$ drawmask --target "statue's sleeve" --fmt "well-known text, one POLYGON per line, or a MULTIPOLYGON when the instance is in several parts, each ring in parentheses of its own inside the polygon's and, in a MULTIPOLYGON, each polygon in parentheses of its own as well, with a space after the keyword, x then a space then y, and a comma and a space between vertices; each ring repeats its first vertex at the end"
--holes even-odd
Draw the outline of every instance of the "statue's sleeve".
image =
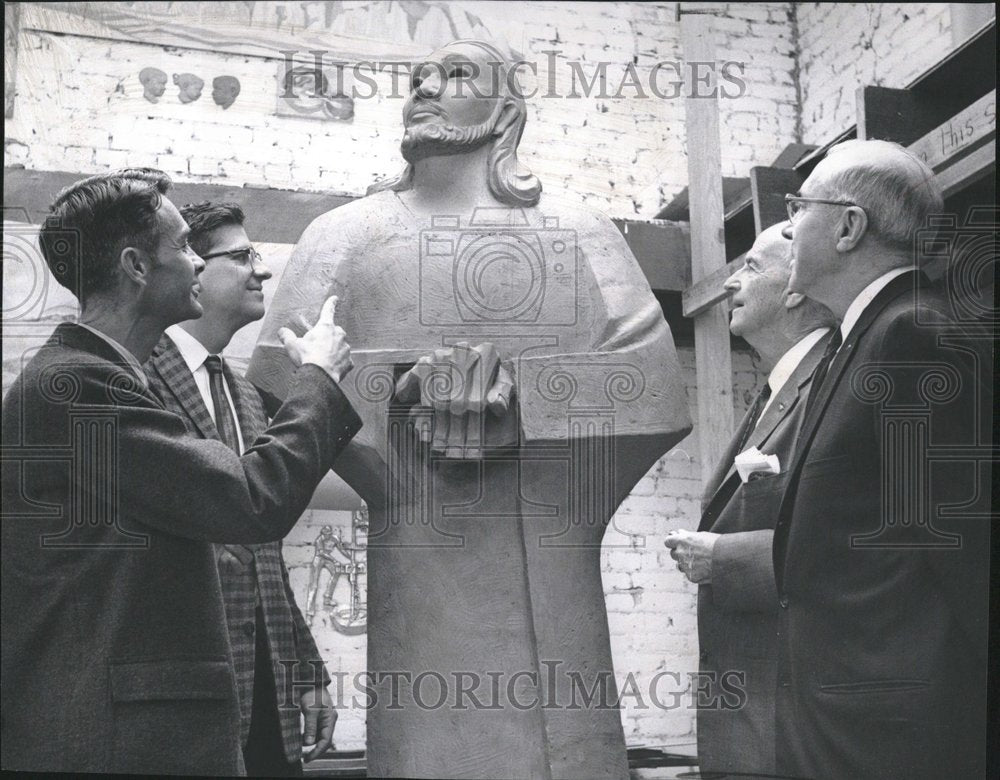
POLYGON ((578 296, 587 298, 579 308, 591 311, 587 334, 588 350, 533 357, 529 352, 514 362, 522 434, 526 441, 559 440, 585 437, 580 427, 613 419, 615 437, 657 437, 667 440, 670 447, 690 431, 691 423, 677 355, 670 329, 639 265, 618 229, 603 215, 589 213, 580 218, 575 228, 578 263, 578 296))

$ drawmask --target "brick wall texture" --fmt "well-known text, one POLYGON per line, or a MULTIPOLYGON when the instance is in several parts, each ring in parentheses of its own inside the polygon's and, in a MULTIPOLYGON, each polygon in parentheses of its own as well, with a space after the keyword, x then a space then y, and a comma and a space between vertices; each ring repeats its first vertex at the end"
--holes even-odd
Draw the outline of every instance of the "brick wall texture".
MULTIPOLYGON (((93 173, 124 166, 150 165, 166 170, 177 180, 362 194, 373 181, 399 170, 402 96, 394 97, 390 73, 375 74, 377 95, 356 101, 354 121, 344 123, 278 115, 275 109, 280 57, 245 56, 22 29, 19 38, 14 116, 5 123, 5 166, 93 173), (182 106, 172 83, 158 104, 145 101, 137 73, 149 65, 173 73, 195 73, 206 82, 200 100, 182 106), (235 104, 224 110, 210 99, 213 77, 236 75, 243 89, 235 104)), ((531 3, 529 19, 502 3, 455 2, 445 22, 441 4, 422 4, 428 10, 412 39, 434 46, 452 38, 447 22, 463 11, 538 65, 537 84, 548 84, 551 55, 558 97, 532 99, 520 155, 551 193, 571 195, 615 217, 651 218, 688 183, 683 99, 639 98, 633 87, 613 95, 630 67, 645 85, 658 63, 680 61, 680 37, 673 3, 531 3), (570 98, 574 78, 592 80, 604 67, 611 95, 570 98)), ((723 175, 747 175, 750 166, 770 163, 790 141, 821 144, 854 122, 854 90, 863 83, 900 86, 941 57, 951 47, 947 4, 687 3, 714 12, 718 60, 744 63, 745 93, 719 101, 723 175)), ((697 669, 696 588, 678 573, 662 542, 667 531, 699 524, 700 466, 697 430, 651 468, 621 507, 608 531, 602 563, 617 680, 624 694, 622 716, 628 744, 693 745, 695 723, 688 674, 697 669)), ((351 703, 354 676, 365 670, 365 637, 336 632, 326 612, 317 613, 314 634, 332 672, 348 681, 335 741, 340 748, 363 748, 365 712, 351 703)), ((332 524, 350 539, 350 513, 310 511, 300 521, 284 544, 293 586, 304 606, 313 542, 321 525, 332 524)), ((734 413, 738 419, 764 378, 752 353, 734 353, 734 413)), ((4 343, 4 389, 18 372, 21 351, 39 338, 4 343)), ((679 349, 691 417, 697 420, 694 352, 679 349)), ((379 13, 380 6, 347 2, 335 5, 351 25, 353 15, 379 13)), ((283 8, 292 22, 317 3, 269 3, 283 8)), ((241 333, 236 358, 247 356, 254 326, 241 333)), ((5 282, 31 276, 5 261, 5 282)), ((338 584, 335 598, 343 604, 348 597, 346 580, 338 584)), ((671 70, 658 80, 662 91, 670 90, 671 70)), ((56 318, 72 316, 72 301, 56 318)), ((5 313, 12 293, 5 283, 5 313)))

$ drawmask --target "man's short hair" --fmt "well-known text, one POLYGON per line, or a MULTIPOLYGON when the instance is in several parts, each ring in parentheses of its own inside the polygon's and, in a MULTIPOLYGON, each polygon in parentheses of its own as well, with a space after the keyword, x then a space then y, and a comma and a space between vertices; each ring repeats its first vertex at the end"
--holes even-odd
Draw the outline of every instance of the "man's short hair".
POLYGON ((929 216, 942 213, 944 206, 942 194, 933 172, 926 164, 899 144, 877 140, 850 140, 834 146, 828 153, 828 157, 854 151, 859 153, 861 158, 856 164, 843 168, 833 175, 829 184, 832 197, 852 200, 864 209, 868 217, 870 232, 880 240, 899 249, 912 250, 917 232, 927 227, 929 216))
POLYGON ((179 211, 191 230, 188 240, 195 252, 201 255, 209 251, 210 247, 208 240, 209 234, 215 229, 225 225, 243 225, 245 220, 244 213, 239 205, 232 203, 215 203, 207 201, 201 203, 184 205, 179 211))
POLYGON ((82 304, 93 294, 113 290, 118 276, 118 259, 125 247, 135 247, 151 254, 156 254, 160 236, 157 212, 172 181, 164 172, 150 168, 130 168, 86 178, 62 190, 57 196, 39 232, 39 242, 44 259, 56 280, 74 294, 82 304))

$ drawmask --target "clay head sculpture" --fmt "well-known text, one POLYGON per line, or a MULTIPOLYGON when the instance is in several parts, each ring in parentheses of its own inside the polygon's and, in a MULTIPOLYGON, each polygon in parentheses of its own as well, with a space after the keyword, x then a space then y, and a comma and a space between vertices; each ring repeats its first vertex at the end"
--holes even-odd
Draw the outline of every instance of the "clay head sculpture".
POLYGON ((184 73, 184 74, 173 74, 173 83, 179 87, 179 93, 180 101, 185 104, 196 101, 200 98, 204 84, 203 80, 194 74, 184 73))
POLYGON ((232 76, 225 75, 213 78, 213 89, 212 96, 215 103, 225 109, 227 109, 233 104, 240 93, 241 87, 239 80, 232 76))
POLYGON ((156 103, 160 97, 164 94, 168 78, 166 73, 158 68, 154 67, 146 67, 141 70, 139 74, 139 80, 143 87, 143 97, 152 103, 156 103))

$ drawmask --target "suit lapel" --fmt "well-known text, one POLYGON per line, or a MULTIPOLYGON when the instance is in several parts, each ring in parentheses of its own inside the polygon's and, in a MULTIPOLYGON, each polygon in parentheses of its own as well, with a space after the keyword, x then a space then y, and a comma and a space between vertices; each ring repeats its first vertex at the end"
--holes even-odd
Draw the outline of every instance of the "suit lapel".
POLYGON ((220 439, 217 429, 205 404, 192 374, 175 344, 168 336, 164 335, 154 349, 150 362, 166 387, 172 393, 177 405, 192 422, 204 438, 220 439))
POLYGON ((261 399, 255 388, 249 381, 233 372, 228 363, 223 362, 224 372, 233 400, 236 411, 245 448, 249 448, 265 428, 266 417, 261 399))
POLYGON ((895 278, 879 293, 865 309, 849 333, 847 339, 839 349, 830 365, 827 375, 819 390, 819 395, 811 405, 808 417, 804 422, 800 437, 801 443, 796 448, 798 456, 804 454, 835 389, 839 384, 845 371, 851 360, 861 338, 889 303, 914 286, 918 280, 913 273, 906 273, 895 278))
MULTIPOLYGON (((801 360, 774 398, 751 433, 743 449, 763 446, 783 420, 791 414, 802 398, 818 362, 822 358, 830 333, 818 340, 801 360)), ((727 450, 728 461, 721 462, 720 467, 726 466, 727 470, 724 478, 706 506, 707 511, 710 507, 719 510, 719 504, 727 503, 739 485, 739 477, 733 461, 738 452, 733 451, 740 438, 740 428, 727 450)), ((699 530, 708 530, 719 511, 710 512, 705 511, 699 530)), ((780 464, 783 469, 787 469, 791 464, 780 464)))

